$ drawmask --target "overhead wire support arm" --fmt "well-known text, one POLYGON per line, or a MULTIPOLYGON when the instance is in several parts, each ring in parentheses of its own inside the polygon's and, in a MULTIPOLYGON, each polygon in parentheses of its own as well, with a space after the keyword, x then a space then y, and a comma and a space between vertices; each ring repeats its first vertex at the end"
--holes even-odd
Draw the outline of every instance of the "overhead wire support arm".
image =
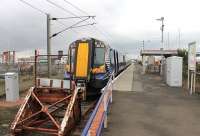
POLYGON ((64 19, 74 19, 78 18, 76 19, 85 18, 95 18, 97 16, 73 16, 75 17, 71 17, 57 18, 51 18, 51 20, 55 20, 64 19))
POLYGON ((75 26, 71 26, 67 28, 65 28, 64 31, 63 29, 61 33, 61 31, 52 35, 50 38, 52 38, 63 32, 70 29, 82 27, 91 25, 95 25, 97 23, 89 23, 91 24, 87 24, 75 26))
POLYGON ((79 21, 76 23, 58 32, 52 35, 50 38, 54 37, 63 32, 71 28, 72 27, 73 27, 89 19, 90 18, 86 18, 86 19, 79 21))

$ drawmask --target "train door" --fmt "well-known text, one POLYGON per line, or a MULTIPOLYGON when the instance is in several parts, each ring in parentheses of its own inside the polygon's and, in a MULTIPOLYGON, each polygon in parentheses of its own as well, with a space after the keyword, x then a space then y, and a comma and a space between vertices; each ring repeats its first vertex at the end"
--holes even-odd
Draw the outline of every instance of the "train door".
POLYGON ((90 68, 91 67, 90 62, 91 64, 90 57, 91 59, 90 55, 91 55, 90 51, 90 47, 89 42, 78 41, 76 44, 76 52, 75 59, 76 57, 75 66, 75 70, 74 75, 76 80, 80 80, 81 79, 85 80, 89 80, 90 68))

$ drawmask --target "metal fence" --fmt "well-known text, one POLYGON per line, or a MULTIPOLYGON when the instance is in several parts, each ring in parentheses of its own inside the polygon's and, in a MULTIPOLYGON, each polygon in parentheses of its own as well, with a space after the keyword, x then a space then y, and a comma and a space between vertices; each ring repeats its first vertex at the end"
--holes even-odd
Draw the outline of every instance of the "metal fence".
POLYGON ((48 56, 46 55, 37 55, 36 58, 35 66, 36 66, 35 70, 35 74, 37 77, 44 78, 51 78, 62 79, 64 78, 65 68, 67 63, 66 59, 65 61, 61 61, 58 57, 58 55, 50 55, 50 59, 51 61, 49 67, 51 68, 48 68, 48 61, 47 63, 48 56))
POLYGON ((17 64, 13 64, 1 63, 0 66, 0 74, 3 74, 7 72, 17 72, 18 74, 19 70, 19 65, 17 64))
MULTIPOLYGON (((39 78, 45 77, 43 78, 48 77, 48 65, 47 60, 48 56, 46 55, 36 55, 35 57, 36 62, 26 63, 9 64, 9 63, 0 64, 0 76, 1 74, 0 81, 0 96, 4 95, 5 93, 5 84, 4 77, 3 75, 8 72, 13 72, 18 73, 19 79, 19 85, 20 91, 23 91, 28 89, 32 86, 34 85, 35 78, 33 77, 41 77, 39 78), (35 63, 36 65, 36 70, 35 67, 35 63)), ((50 76, 51 78, 62 79, 64 78, 65 69, 67 61, 65 60, 61 60, 59 55, 51 55, 50 57, 51 61, 50 70, 51 75, 50 76)), ((64 55, 62 56, 66 56, 68 55, 64 55)))
POLYGON ((4 95, 5 93, 5 81, 2 77, 0 80, 0 96, 4 95))
POLYGON ((84 129, 81 136, 100 136, 102 131, 102 128, 107 128, 107 117, 109 104, 112 102, 112 95, 113 81, 113 77, 115 76, 111 76, 111 77, 108 82, 106 86, 101 90, 102 92, 102 94, 97 104, 84 129))

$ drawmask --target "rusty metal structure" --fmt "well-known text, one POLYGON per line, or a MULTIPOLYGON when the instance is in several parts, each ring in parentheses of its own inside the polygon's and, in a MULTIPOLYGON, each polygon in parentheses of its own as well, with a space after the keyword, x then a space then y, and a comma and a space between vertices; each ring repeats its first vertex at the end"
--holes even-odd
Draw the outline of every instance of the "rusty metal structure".
POLYGON ((57 135, 62 136, 68 134, 66 133, 70 133, 71 129, 75 126, 76 122, 80 121, 81 115, 80 104, 80 100, 78 96, 78 90, 75 86, 72 93, 72 90, 65 89, 63 88, 37 87, 33 87, 31 88, 30 88, 29 92, 19 110, 16 116, 14 121, 11 126, 11 131, 13 135, 19 135, 28 131, 32 132, 33 131, 37 131, 41 133, 45 133, 53 135, 57 135))
POLYGON ((55 135, 62 136, 70 134, 76 124, 80 121, 81 117, 81 107, 80 103, 81 99, 79 96, 78 91, 81 89, 78 89, 73 81, 69 80, 64 80, 44 78, 37 78, 37 63, 39 55, 35 54, 35 86, 30 88, 28 93, 24 100, 24 101, 15 117, 14 121, 11 125, 11 131, 12 135, 26 135, 26 133, 30 133, 34 132, 45 133, 49 135, 55 135))
POLYGON ((77 126, 81 124, 81 121, 85 120, 88 122, 82 123, 84 128, 78 128, 81 133, 77 135, 86 136, 96 136, 101 135, 102 128, 107 128, 107 117, 109 105, 112 101, 112 90, 114 74, 109 80, 107 85, 101 90, 102 94, 98 100, 99 101, 94 101, 90 102, 87 106, 82 104, 82 99, 79 88, 75 86, 74 82, 71 82, 71 89, 68 89, 63 86, 64 82, 61 79, 60 84, 62 87, 59 88, 54 86, 54 80, 48 78, 49 86, 44 87, 44 79, 37 78, 37 87, 31 87, 13 122, 11 126, 11 131, 12 135, 26 135, 35 132, 43 133, 48 135, 63 136, 67 136, 73 134, 77 127, 77 126))

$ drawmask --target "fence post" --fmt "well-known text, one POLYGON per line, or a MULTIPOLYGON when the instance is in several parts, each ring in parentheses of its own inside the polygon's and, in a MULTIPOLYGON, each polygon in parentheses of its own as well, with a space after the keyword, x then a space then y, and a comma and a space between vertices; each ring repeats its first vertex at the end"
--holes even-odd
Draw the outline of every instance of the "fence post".
POLYGON ((114 78, 114 74, 111 82, 111 93, 110 100, 111 104, 113 100, 113 86, 114 82, 113 84, 114 78))
MULTIPOLYGON (((105 93, 103 97, 104 97, 103 102, 104 102, 104 114, 105 114, 105 117, 104 117, 104 128, 107 128, 107 102, 106 102, 106 96, 107 94, 106 93, 108 93, 107 90, 104 91, 105 93)), ((107 88, 106 88, 107 89, 107 88)))

